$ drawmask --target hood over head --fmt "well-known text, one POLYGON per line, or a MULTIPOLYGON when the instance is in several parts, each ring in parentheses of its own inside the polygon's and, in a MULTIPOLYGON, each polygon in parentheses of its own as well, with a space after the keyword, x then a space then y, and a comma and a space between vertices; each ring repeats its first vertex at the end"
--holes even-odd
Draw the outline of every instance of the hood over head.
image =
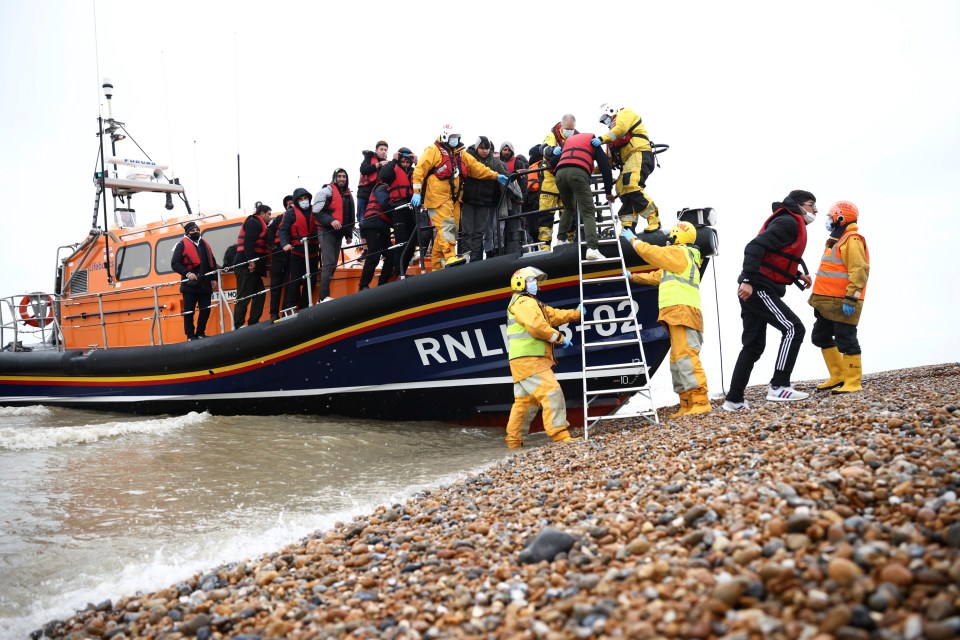
POLYGON ((333 172, 331 178, 331 183, 336 184, 336 178, 338 173, 342 171, 346 174, 346 180, 344 188, 349 188, 349 174, 344 168, 338 167, 333 172))
POLYGON ((299 200, 304 196, 308 198, 312 201, 313 197, 311 193, 305 188, 299 187, 293 193, 294 202, 294 206, 299 208, 298 205, 299 200))

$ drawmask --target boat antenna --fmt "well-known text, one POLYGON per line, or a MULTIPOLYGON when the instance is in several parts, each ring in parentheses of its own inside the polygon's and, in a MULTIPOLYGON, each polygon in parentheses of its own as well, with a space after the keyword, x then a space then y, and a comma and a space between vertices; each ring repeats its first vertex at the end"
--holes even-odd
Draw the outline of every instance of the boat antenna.
MULTIPOLYGON (((116 129, 112 115, 112 103, 113 87, 112 83, 108 78, 104 78, 102 85, 108 108, 108 122, 110 126, 105 130, 103 125, 104 121, 102 114, 98 116, 100 149, 99 193, 105 193, 105 179, 106 175, 104 147, 104 132, 110 132, 113 140, 116 129)), ((113 284, 113 279, 110 267, 109 233, 104 233, 105 242, 104 265, 108 286, 113 284)), ((103 198, 103 231, 108 228, 108 207, 106 198, 103 198)), ((96 229, 96 212, 94 222, 94 230, 100 231, 96 229)), ((113 143, 115 153, 115 139, 113 143)))
POLYGON ((199 168, 198 153, 197 146, 197 140, 194 140, 195 172, 195 176, 197 196, 197 210, 199 215, 201 210, 200 191, 199 168))
POLYGON ((240 151, 239 107, 239 87, 237 53, 237 35, 234 31, 235 57, 235 106, 236 110, 235 119, 237 147, 237 183, 238 209, 242 209, 241 198, 241 174, 240 151))

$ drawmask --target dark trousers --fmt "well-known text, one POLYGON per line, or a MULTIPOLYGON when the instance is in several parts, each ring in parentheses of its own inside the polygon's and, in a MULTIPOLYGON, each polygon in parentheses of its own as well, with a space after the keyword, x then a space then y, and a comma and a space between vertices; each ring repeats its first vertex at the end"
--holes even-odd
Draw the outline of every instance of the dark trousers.
POLYGON ((469 255, 469 260, 473 262, 482 260, 484 252, 484 236, 487 229, 489 219, 493 214, 493 207, 464 203, 461 209, 460 223, 461 227, 461 246, 460 253, 469 255))
POLYGON ((558 225, 557 234, 560 239, 566 239, 568 232, 576 231, 577 217, 583 222, 584 232, 584 239, 589 249, 598 249, 598 242, 595 206, 591 192, 590 175, 580 167, 570 166, 563 166, 556 172, 556 180, 563 204, 563 208, 558 225))
POLYGON ((234 310, 234 326, 237 330, 244 325, 248 306, 250 311, 248 325, 257 324, 263 312, 264 302, 263 268, 261 264, 266 259, 262 257, 260 262, 255 263, 255 271, 250 272, 247 264, 236 267, 234 271, 237 282, 237 298, 234 310))
POLYGON ((836 346, 840 353, 846 355, 860 355, 861 351, 857 336, 857 326, 840 322, 832 321, 824 317, 815 308, 814 312, 815 320, 811 333, 811 341, 817 347, 824 349, 836 346))
MULTIPOLYGON (((406 245, 415 238, 414 233, 416 225, 416 219, 411 209, 393 212, 394 228, 394 235, 397 245, 403 244, 402 248, 395 252, 401 255, 394 262, 394 267, 393 272, 401 276, 405 276, 409 264, 413 255, 413 248, 406 245)), ((398 206, 404 203, 391 203, 391 207, 398 206)))
MULTIPOLYGON (((529 215, 524 217, 522 223, 531 241, 538 238, 539 230, 539 215, 529 215)), ((522 212, 525 213, 537 211, 539 208, 539 192, 530 192, 527 195, 522 206, 522 212)))
POLYGON ((289 253, 282 251, 274 251, 271 259, 270 272, 270 315, 272 320, 278 318, 284 297, 284 291, 288 282, 289 260, 289 253))
POLYGON ((330 296, 331 282, 339 260, 340 260, 342 241, 347 231, 343 228, 339 230, 325 230, 321 229, 320 234, 321 258, 321 271, 319 301, 330 296))
MULTIPOLYGON (((289 256, 289 262, 288 281, 284 296, 284 304, 289 307, 295 304, 298 310, 307 308, 308 304, 307 295, 307 287, 305 276, 307 269, 304 256, 295 254, 291 252, 289 256)), ((315 288, 317 277, 317 267, 319 260, 319 256, 311 254, 309 267, 311 286, 315 288)))
POLYGON ((199 336, 205 337, 205 330, 210 313, 211 300, 212 296, 210 292, 196 291, 182 291, 184 333, 189 340, 199 336), (197 317, 196 328, 194 326, 194 314, 197 317), (199 312, 194 311, 199 305, 199 312))
POLYGON ((367 228, 360 231, 367 245, 367 257, 364 263, 359 283, 359 289, 368 288, 372 280, 374 272, 382 257, 384 263, 378 279, 378 285, 386 284, 394 271, 398 250, 389 250, 392 245, 389 233, 381 229, 375 228, 367 228))
POLYGON ((790 386, 790 379, 805 332, 805 328, 797 315, 774 293, 762 288, 755 288, 753 294, 746 301, 740 300, 742 324, 743 322, 742 348, 735 366, 726 399, 735 402, 742 402, 744 390, 748 383, 754 365, 759 359, 765 350, 767 325, 772 326, 782 334, 774 371, 770 384, 774 386, 790 386))

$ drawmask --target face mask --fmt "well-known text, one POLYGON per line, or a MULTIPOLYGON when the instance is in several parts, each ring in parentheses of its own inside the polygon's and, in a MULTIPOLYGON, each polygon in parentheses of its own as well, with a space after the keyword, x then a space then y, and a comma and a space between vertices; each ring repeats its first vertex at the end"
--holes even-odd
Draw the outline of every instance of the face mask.
POLYGON ((562 129, 561 131, 563 135, 565 138, 569 138, 570 136, 574 135, 575 130, 571 129, 562 129))
POLYGON ((448 143, 451 148, 458 146, 460 143, 460 137, 458 136, 450 136, 448 139, 448 143))
POLYGON ((536 279, 532 280, 528 280, 526 284, 526 291, 531 295, 536 295, 538 291, 538 283, 536 279))
POLYGON ((816 218, 816 213, 809 213, 805 211, 807 210, 803 210, 802 216, 804 220, 807 225, 811 224, 816 218))
POLYGON ((825 229, 829 232, 832 232, 834 228, 834 224, 833 220, 829 217, 827 217, 824 222, 825 229))
POLYGON ((612 127, 613 122, 611 117, 610 116, 606 116, 603 120, 603 124, 609 128, 612 127))
POLYGON ((302 210, 306 210, 309 206, 310 205, 310 201, 305 199, 299 201, 299 206, 302 210))
POLYGON ((200 232, 190 232, 189 237, 194 241, 195 241, 199 240, 200 236, 200 232))

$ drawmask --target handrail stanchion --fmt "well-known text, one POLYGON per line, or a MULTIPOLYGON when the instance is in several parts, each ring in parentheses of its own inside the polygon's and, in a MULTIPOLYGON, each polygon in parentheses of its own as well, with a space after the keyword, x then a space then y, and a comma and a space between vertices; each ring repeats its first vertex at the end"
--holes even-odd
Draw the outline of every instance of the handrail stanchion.
MULTIPOLYGON (((150 288, 152 288, 154 300, 154 325, 156 328, 156 333, 159 340, 159 344, 163 346, 162 325, 160 315, 158 293, 158 285, 155 285, 150 288)), ((151 333, 151 344, 154 344, 153 331, 151 333)))
POLYGON ((312 306, 312 290, 310 266, 310 251, 308 243, 308 238, 301 238, 302 246, 304 250, 305 268, 305 273, 307 292, 307 305, 308 307, 312 306))
MULTIPOLYGON (((219 321, 221 335, 225 333, 224 316, 223 308, 226 304, 225 295, 222 284, 221 269, 216 269, 218 289, 218 299, 219 321)), ((232 314, 230 314, 231 324, 232 326, 232 314)))
POLYGON ((102 336, 103 346, 104 349, 108 349, 106 329, 105 328, 105 318, 103 308, 102 297, 103 293, 97 293, 97 297, 99 310, 100 322, 102 336))

